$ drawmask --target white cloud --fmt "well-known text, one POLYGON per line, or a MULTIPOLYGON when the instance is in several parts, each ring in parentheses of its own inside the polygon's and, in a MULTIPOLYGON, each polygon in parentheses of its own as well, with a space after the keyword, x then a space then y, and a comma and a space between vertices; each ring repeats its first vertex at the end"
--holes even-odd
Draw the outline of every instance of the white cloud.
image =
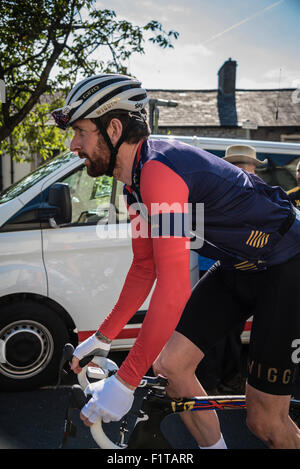
POLYGON ((268 89, 275 88, 275 89, 282 88, 298 88, 300 85, 300 70, 292 69, 286 67, 282 67, 278 66, 278 68, 274 68, 267 70, 259 76, 258 74, 254 77, 249 76, 251 72, 248 71, 248 76, 242 76, 238 81, 237 88, 252 89, 264 88, 268 89))
POLYGON ((277 80, 277 86, 281 88, 284 84, 285 86, 283 87, 293 87, 296 82, 299 83, 300 81, 300 67, 298 70, 294 69, 290 69, 286 67, 278 67, 277 69, 273 69, 269 70, 264 73, 263 77, 273 80, 275 83, 277 80))
POLYGON ((128 66, 128 71, 138 77, 147 88, 169 88, 173 89, 178 88, 203 88, 204 84, 203 79, 206 73, 201 59, 206 60, 213 55, 213 52, 208 48, 199 44, 179 44, 173 49, 167 49, 151 48, 151 53, 147 53, 147 45, 145 55, 136 55, 130 59, 128 66))

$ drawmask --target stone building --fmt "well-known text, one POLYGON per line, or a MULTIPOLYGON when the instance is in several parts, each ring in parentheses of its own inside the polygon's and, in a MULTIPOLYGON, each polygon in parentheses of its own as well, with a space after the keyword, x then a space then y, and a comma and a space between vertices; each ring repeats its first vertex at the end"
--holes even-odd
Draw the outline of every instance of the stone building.
POLYGON ((164 100, 178 102, 176 107, 158 106, 159 116, 157 133, 180 135, 192 135, 205 137, 236 138, 250 138, 256 140, 262 140, 300 142, 300 90, 290 89, 236 89, 236 78, 237 62, 229 58, 221 67, 218 72, 218 89, 202 90, 172 90, 152 89, 148 90, 150 98, 154 100, 164 100))

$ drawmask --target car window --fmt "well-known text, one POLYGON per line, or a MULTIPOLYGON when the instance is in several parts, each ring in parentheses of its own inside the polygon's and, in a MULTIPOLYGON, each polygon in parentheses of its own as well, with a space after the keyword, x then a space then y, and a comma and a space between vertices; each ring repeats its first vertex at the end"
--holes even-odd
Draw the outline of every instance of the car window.
POLYGON ((99 223, 104 224, 108 223, 113 181, 113 177, 104 176, 93 178, 88 175, 85 167, 81 167, 60 181, 69 185, 72 204, 72 224, 95 224, 99 223))
POLYGON ((300 159, 296 158, 291 161, 287 164, 282 166, 277 165, 273 162, 269 161, 268 167, 264 168, 258 168, 256 171, 257 175, 261 177, 266 183, 272 186, 278 186, 282 187, 286 191, 287 191, 297 186, 296 173, 296 167, 300 159))
POLYGON ((116 223, 125 223, 129 222, 129 215, 124 197, 123 192, 123 185, 124 184, 119 181, 116 182, 115 201, 116 223))
POLYGON ((18 196, 23 193, 35 184, 69 161, 78 156, 73 153, 68 151, 52 159, 31 173, 27 175, 22 179, 9 187, 0 194, 0 204, 7 202, 18 196))

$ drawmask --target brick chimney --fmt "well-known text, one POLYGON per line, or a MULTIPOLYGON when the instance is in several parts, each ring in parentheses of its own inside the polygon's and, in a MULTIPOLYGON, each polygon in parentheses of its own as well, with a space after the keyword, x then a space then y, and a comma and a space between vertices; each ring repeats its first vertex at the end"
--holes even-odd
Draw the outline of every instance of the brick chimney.
POLYGON ((219 78, 218 81, 218 89, 224 94, 234 94, 235 92, 236 80, 236 72, 237 62, 232 60, 230 57, 222 66, 219 70, 218 73, 219 78))

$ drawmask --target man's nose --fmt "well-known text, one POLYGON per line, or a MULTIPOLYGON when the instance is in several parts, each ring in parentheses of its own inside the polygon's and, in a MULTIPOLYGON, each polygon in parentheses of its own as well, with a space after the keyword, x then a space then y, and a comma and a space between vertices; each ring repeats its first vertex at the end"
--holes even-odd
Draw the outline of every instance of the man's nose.
POLYGON ((79 151, 81 147, 80 146, 79 140, 76 135, 75 135, 72 140, 70 146, 70 150, 74 152, 79 151))

